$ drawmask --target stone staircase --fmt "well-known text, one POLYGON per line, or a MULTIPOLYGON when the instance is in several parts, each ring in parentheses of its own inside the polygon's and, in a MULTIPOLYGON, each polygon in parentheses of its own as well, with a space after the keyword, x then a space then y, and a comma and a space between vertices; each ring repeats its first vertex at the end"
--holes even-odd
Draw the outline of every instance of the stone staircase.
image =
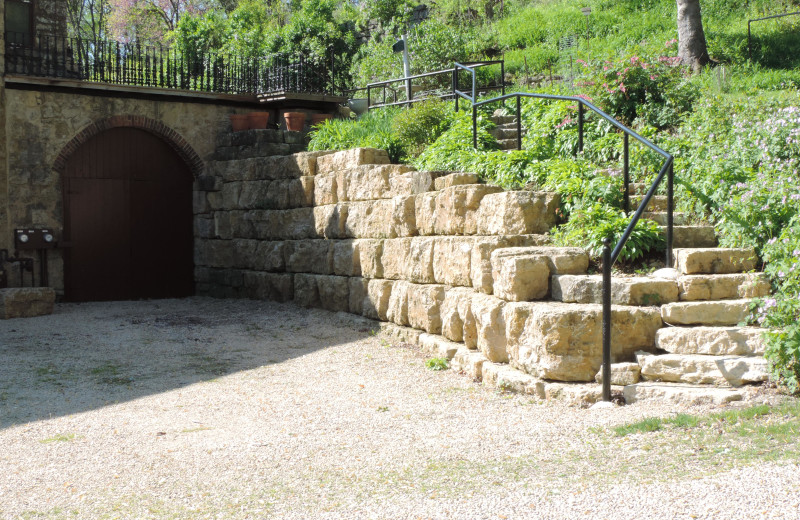
MULTIPOLYGON (((499 143, 501 150, 513 150, 517 149, 517 132, 516 117, 512 115, 505 115, 502 110, 496 110, 492 116, 492 120, 496 126, 491 132, 493 136, 499 143)), ((524 135, 526 129, 522 129, 524 135)))
MULTIPOLYGON (((683 212, 673 212, 673 245, 677 248, 716 248, 717 242, 713 226, 707 223, 689 224, 687 217, 683 212)), ((663 195, 655 195, 651 200, 642 217, 652 220, 661 226, 663 232, 665 233, 667 221, 667 197, 663 195)), ((635 211, 642 201, 650 185, 645 183, 632 183, 629 185, 630 205, 631 211, 635 211)))

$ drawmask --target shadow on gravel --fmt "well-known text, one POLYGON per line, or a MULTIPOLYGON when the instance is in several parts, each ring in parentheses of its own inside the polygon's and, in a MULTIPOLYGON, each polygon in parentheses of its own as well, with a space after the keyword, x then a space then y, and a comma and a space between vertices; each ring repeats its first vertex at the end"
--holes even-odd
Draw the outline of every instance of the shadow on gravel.
POLYGON ((237 372, 280 363, 328 347, 357 340, 370 335, 376 323, 355 316, 302 308, 289 304, 243 300, 217 300, 199 297, 186 299, 74 304, 58 304, 52 316, 0 321, 0 428, 82 412, 223 377, 237 372))

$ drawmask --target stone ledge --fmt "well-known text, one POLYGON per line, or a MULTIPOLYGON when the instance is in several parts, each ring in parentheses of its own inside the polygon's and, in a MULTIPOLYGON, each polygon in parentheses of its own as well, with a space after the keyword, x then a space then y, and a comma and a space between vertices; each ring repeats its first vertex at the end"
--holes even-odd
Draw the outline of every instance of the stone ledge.
POLYGON ((52 314, 55 300, 55 291, 49 287, 41 287, 39 288, 10 288, 0 289, 0 319, 25 318, 52 314))

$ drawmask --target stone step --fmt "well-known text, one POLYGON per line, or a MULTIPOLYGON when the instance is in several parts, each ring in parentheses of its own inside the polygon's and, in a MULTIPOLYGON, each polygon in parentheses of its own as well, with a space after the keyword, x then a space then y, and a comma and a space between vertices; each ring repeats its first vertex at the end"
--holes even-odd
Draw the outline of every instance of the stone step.
MULTIPOLYGON (((663 212, 667 211, 667 197, 662 195, 654 195, 651 199, 647 207, 648 210, 652 212, 663 212)), ((643 201, 644 197, 643 195, 637 195, 630 197, 630 205, 631 211, 635 211, 643 201)))
POLYGON ((680 276, 677 281, 680 301, 717 300, 751 298, 758 298, 768 296, 771 291, 771 285, 765 273, 733 273, 731 274, 709 274, 687 275, 680 276))
MULTIPOLYGON (((661 305, 678 301, 678 287, 675 280, 645 277, 612 277, 611 292, 611 304, 643 306, 661 305)), ((553 275, 551 282, 552 299, 568 303, 602 303, 602 275, 565 275, 553 275)))
MULTIPOLYGON (((508 128, 498 127, 494 129, 490 132, 493 137, 498 140, 509 139, 516 139, 517 133, 516 125, 512 125, 514 128, 508 128)), ((525 131, 523 128, 522 134, 525 135, 525 131)))
POLYGON ((497 125, 501 125, 508 124, 516 122, 516 116, 510 115, 494 114, 491 118, 493 122, 497 125))
POLYGON ((656 333, 655 343, 657 348, 673 354, 690 355, 729 356, 744 356, 763 355, 765 348, 763 337, 764 329, 756 327, 719 327, 698 326, 694 327, 666 327, 659 329, 656 333))
MULTIPOLYGON (((717 238, 713 227, 709 226, 693 226, 673 225, 673 248, 715 248, 717 244, 717 238)), ((666 236, 666 226, 661 226, 661 233, 666 236)))
MULTIPOLYGON (((662 226, 667 226, 667 212, 662 212, 647 212, 643 213, 642 217, 653 221, 662 226)), ((673 226, 681 226, 685 225, 687 218, 684 213, 677 212, 673 212, 673 226)))
POLYGON ((700 386, 676 383, 641 382, 641 383, 625 386, 623 390, 623 396, 627 404, 632 404, 638 401, 654 400, 685 404, 708 404, 719 405, 742 400, 746 397, 742 390, 727 388, 720 388, 712 386, 700 386))
POLYGON ((674 250, 675 266, 682 274, 719 274, 740 273, 755 270, 757 262, 757 258, 754 250, 747 248, 679 248, 674 250))
POLYGON ((744 384, 762 382, 767 380, 769 376, 767 361, 763 357, 747 356, 721 356, 690 354, 671 354, 657 355, 646 353, 637 353, 637 360, 641 368, 642 379, 647 380, 665 382, 676 382, 694 384, 711 384, 719 386, 727 386, 738 387, 744 384))
POLYGON ((499 144, 501 150, 517 150, 517 138, 511 139, 499 139, 497 140, 499 144))
POLYGON ((649 189, 650 189, 651 185, 646 183, 629 183, 628 188, 628 193, 631 195, 645 195, 649 189))
POLYGON ((749 314, 751 300, 747 299, 737 300, 681 302, 667 304, 661 307, 661 315, 664 323, 672 325, 697 325, 720 326, 734 326, 746 320, 749 314))

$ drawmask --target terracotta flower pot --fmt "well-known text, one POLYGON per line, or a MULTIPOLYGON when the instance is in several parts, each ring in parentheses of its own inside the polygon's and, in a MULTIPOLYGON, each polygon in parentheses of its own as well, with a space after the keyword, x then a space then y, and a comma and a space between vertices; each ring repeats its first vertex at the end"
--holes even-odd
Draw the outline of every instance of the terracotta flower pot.
POLYGON ((332 114, 313 114, 311 118, 311 126, 315 126, 323 122, 331 119, 332 118, 332 114))
POLYGON ((249 122, 247 114, 233 114, 229 116, 229 118, 231 123, 232 131, 235 132, 246 130, 249 128, 249 122))
POLYGON ((250 129, 266 129, 269 121, 270 112, 251 112, 247 114, 250 129))
POLYGON ((286 125, 287 130, 294 131, 302 131, 305 124, 306 117, 306 113, 302 112, 284 112, 283 115, 286 125))

